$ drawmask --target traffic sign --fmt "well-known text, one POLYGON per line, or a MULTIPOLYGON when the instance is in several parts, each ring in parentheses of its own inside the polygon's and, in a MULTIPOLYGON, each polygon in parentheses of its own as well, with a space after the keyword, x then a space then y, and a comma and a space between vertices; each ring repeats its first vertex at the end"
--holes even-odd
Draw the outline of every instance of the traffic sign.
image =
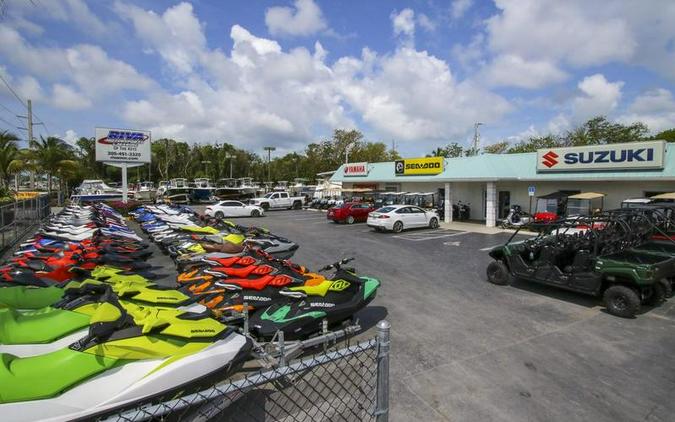
POLYGON ((528 196, 532 197, 533 196, 535 195, 535 190, 536 192, 535 186, 529 186, 528 189, 528 196))

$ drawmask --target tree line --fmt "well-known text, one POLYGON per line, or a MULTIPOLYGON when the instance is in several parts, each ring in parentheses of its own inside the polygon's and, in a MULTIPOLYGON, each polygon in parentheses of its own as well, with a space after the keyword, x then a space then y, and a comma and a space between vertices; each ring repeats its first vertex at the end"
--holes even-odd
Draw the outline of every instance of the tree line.
POLYGON ((484 147, 477 151, 472 148, 466 148, 457 142, 452 142, 443 147, 437 148, 426 156, 442 156, 447 158, 474 155, 479 153, 498 154, 527 153, 546 148, 578 146, 610 144, 652 140, 657 139, 675 143, 675 128, 663 131, 649 137, 649 128, 643 122, 637 122, 630 124, 624 124, 610 121, 604 116, 597 116, 578 126, 559 134, 551 133, 539 136, 533 136, 515 143, 504 140, 484 147))

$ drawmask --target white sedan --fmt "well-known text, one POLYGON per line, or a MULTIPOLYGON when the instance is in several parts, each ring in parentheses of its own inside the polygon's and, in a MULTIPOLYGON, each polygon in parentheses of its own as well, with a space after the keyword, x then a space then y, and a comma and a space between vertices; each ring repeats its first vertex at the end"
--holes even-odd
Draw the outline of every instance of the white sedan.
POLYGON ((426 227, 434 229, 439 227, 439 218, 435 211, 426 211, 419 207, 408 205, 393 205, 382 207, 368 214, 367 225, 374 228, 377 231, 383 231, 390 230, 397 233, 409 228, 426 227))
POLYGON ((226 200, 207 206, 205 212, 206 215, 218 218, 241 217, 259 217, 264 215, 264 209, 255 205, 248 205, 238 201, 226 200))

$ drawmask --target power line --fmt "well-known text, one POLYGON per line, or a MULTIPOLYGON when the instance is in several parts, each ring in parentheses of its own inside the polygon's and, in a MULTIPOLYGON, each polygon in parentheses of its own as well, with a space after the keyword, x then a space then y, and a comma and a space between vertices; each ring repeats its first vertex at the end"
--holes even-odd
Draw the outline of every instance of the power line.
POLYGON ((14 124, 1 117, 0 116, 0 121, 1 121, 7 124, 11 128, 17 128, 16 124, 14 124))
POLYGON ((1 73, 0 76, 0 81, 1 79, 10 91, 17 99, 22 105, 23 107, 27 107, 24 101, 16 92, 2 75, 1 73))
POLYGON ((1 107, 6 110, 13 115, 16 116, 18 113, 12 110, 8 107, 3 104, 0 103, 0 107, 1 107))

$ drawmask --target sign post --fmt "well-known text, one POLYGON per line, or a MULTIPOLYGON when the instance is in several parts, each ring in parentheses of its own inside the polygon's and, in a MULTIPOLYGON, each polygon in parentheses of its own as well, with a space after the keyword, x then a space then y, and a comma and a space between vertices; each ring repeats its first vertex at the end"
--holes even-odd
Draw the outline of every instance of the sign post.
POLYGON ((140 130, 101 128, 97 127, 95 130, 95 142, 96 160, 105 164, 121 168, 122 172, 122 197, 125 204, 128 200, 128 188, 127 169, 140 166, 151 162, 151 132, 140 130))
POLYGON ((531 214, 532 212, 532 198, 534 197, 536 190, 535 186, 529 186, 528 189, 529 204, 529 208, 528 213, 531 214))

